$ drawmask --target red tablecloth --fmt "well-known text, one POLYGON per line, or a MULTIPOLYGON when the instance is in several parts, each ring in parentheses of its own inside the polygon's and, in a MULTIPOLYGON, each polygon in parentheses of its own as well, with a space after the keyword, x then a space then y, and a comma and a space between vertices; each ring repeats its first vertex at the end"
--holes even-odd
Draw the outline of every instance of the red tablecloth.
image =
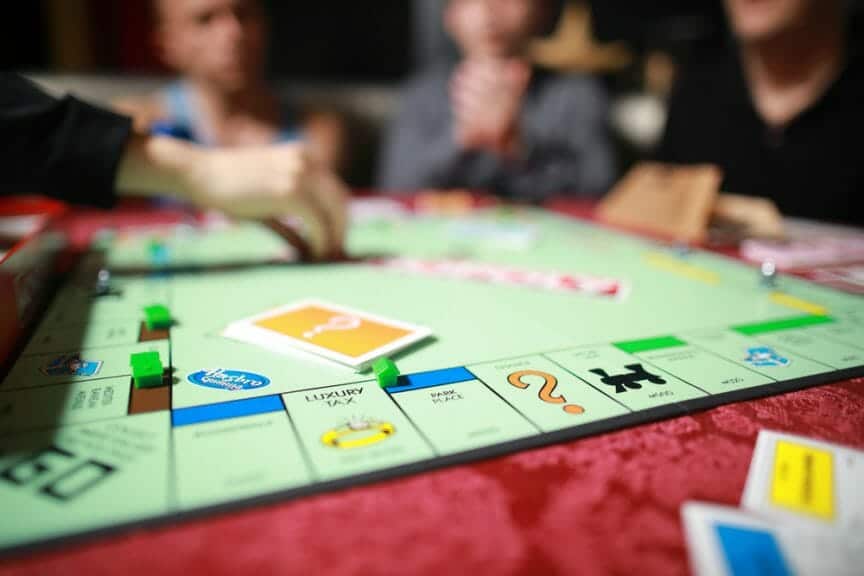
MULTIPOLYGON (((773 397, 730 405, 688 416, 496 459, 304 499, 100 539, 47 552, 0 561, 0 575, 83 574, 281 574, 337 574, 341 576, 383 574, 501 574, 686 574, 686 552, 678 511, 683 501, 697 499, 735 505, 740 498, 758 430, 764 428, 797 433, 864 449, 864 378, 773 397)), ((0 511, 0 522, 15 522, 0 511)))

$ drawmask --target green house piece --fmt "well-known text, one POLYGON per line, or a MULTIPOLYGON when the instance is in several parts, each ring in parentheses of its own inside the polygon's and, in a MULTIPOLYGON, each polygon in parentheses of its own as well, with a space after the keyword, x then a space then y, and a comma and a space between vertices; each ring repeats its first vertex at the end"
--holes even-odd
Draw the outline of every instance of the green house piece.
POLYGON ((145 318, 145 323, 148 330, 160 330, 169 329, 172 324, 172 317, 169 309, 163 305, 152 305, 144 308, 145 318))
POLYGON ((379 384, 383 388, 388 388, 396 385, 400 371, 392 360, 388 358, 380 358, 373 363, 373 369, 379 384))
POLYGON ((154 351, 132 354, 130 358, 130 362, 134 384, 136 388, 151 388, 161 386, 163 379, 163 366, 158 352, 154 351))

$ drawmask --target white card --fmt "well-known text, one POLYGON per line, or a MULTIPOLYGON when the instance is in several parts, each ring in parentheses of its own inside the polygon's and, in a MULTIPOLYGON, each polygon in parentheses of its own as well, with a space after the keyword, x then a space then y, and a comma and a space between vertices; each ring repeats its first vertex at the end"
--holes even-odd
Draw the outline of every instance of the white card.
POLYGON ((815 530, 802 527, 802 523, 795 521, 781 524, 770 518, 755 515, 739 509, 689 501, 682 508, 681 513, 692 571, 698 576, 750 576, 757 575, 780 576, 851 576, 860 574, 864 559, 864 546, 843 540, 828 529, 815 530))
POLYGON ((864 453, 850 448, 798 436, 764 430, 759 433, 741 504, 743 508, 775 517, 780 521, 798 519, 815 528, 829 528, 840 531, 847 537, 864 541, 864 496, 864 453))

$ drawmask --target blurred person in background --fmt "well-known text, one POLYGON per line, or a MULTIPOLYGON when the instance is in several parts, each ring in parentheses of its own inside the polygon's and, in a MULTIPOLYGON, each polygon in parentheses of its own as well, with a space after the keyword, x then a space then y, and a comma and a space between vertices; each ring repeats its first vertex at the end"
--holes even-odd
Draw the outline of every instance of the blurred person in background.
POLYGON ((864 165, 860 143, 864 128, 864 83, 861 49, 861 18, 854 13, 846 0, 723 0, 731 33, 718 33, 696 45, 683 66, 671 96, 668 121, 659 151, 660 161, 681 164, 713 163, 724 171, 723 191, 771 198, 784 214, 864 225, 864 165))
POLYGON ((264 69, 267 26, 263 10, 258 0, 153 0, 156 23, 155 40, 162 60, 182 77, 161 92, 142 98, 131 98, 115 103, 117 110, 132 115, 138 131, 168 134, 208 146, 243 146, 302 141, 313 156, 325 167, 338 170, 342 164, 344 134, 341 122, 335 115, 323 112, 298 113, 284 104, 266 82, 264 69))
POLYGON ((554 23, 560 3, 549 0, 447 0, 444 10, 444 27, 460 49, 461 59, 453 66, 445 63, 419 75, 409 83, 403 95, 400 112, 389 129, 379 173, 378 187, 392 191, 464 188, 489 191, 510 199, 537 200, 562 192, 596 196, 606 191, 614 177, 612 144, 607 129, 607 100, 602 87, 591 78, 559 74, 532 65, 527 56, 531 41, 554 23))

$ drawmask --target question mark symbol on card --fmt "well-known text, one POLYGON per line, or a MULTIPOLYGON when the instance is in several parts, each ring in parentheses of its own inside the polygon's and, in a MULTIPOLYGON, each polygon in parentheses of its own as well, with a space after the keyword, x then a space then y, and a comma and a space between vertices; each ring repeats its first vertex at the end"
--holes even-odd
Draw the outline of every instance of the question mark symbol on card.
POLYGON ((318 325, 311 330, 304 333, 303 337, 307 339, 311 339, 319 334, 330 331, 346 331, 353 330, 359 327, 362 323, 360 319, 355 316, 334 316, 329 319, 327 323, 318 325))
POLYGON ((561 394, 555 395, 554 393, 558 383, 558 379, 553 375, 545 372, 533 370, 525 370, 513 373, 508 376, 508 382, 513 386, 522 389, 526 389, 530 386, 522 380, 526 377, 531 376, 543 379, 543 383, 538 393, 539 399, 548 404, 564 404, 563 409, 566 413, 576 415, 584 413, 585 409, 581 406, 573 404, 567 404, 567 400, 561 394))

